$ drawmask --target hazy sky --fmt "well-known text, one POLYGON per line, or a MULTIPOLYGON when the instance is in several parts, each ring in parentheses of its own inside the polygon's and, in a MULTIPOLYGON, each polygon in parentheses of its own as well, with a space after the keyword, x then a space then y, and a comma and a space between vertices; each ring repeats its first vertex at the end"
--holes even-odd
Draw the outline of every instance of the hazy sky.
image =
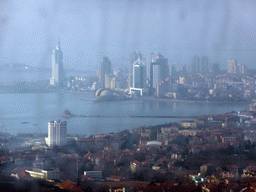
POLYGON ((238 63, 243 63, 250 68, 254 68, 256 49, 256 1, 250 0, 176 0, 171 1, 163 0, 132 0, 38 0, 0 0, 0 62, 17 62, 37 66, 51 67, 51 53, 58 41, 60 41, 64 57, 64 68, 86 68, 97 69, 99 61, 103 56, 108 56, 112 62, 114 66, 123 65, 128 67, 129 54, 135 50, 140 50, 144 57, 151 52, 160 52, 169 59, 170 64, 177 63, 177 65, 190 64, 193 55, 205 55, 209 57, 210 64, 217 61, 226 69, 227 59, 237 59, 238 63))

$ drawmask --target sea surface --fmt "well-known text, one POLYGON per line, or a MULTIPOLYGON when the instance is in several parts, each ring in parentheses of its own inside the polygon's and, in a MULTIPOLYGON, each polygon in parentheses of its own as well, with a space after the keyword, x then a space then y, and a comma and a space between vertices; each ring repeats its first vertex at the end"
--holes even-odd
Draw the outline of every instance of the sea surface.
POLYGON ((85 93, 73 93, 61 92, 59 93, 0 93, 0 131, 7 132, 11 134, 24 133, 47 133, 48 129, 48 122, 54 120, 66 120, 68 125, 68 133, 84 134, 88 135, 95 134, 115 132, 121 131, 126 129, 130 130, 138 126, 149 126, 184 120, 185 119, 167 118, 141 118, 129 117, 133 116, 194 116, 212 114, 221 114, 227 112, 240 110, 248 107, 248 104, 240 104, 193 103, 150 100, 139 100, 113 101, 95 102, 95 98, 93 94, 85 93), (94 117, 77 117, 65 118, 61 116, 66 109, 70 110, 75 115, 92 116, 94 117))
MULTIPOLYGON (((3 70, 5 71, 0 71, 0 83, 16 83, 22 81, 34 81, 49 80, 49 82, 52 75, 51 71, 37 71, 39 70, 34 71, 30 70, 26 71, 17 71, 11 70, 13 71, 3 70)), ((94 75, 93 73, 77 72, 71 72, 70 71, 66 72, 66 74, 67 77, 72 76, 77 76, 84 77, 92 75, 94 75)))

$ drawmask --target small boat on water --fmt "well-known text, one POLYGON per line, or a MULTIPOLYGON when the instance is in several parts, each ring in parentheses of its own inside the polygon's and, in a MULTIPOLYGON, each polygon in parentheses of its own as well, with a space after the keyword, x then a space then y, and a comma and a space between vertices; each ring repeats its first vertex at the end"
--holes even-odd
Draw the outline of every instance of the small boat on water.
POLYGON ((21 122, 21 124, 28 124, 30 122, 21 122))
POLYGON ((38 124, 33 124, 34 126, 38 126, 38 124))
POLYGON ((65 110, 63 114, 62 115, 62 116, 68 118, 76 116, 72 114, 71 113, 69 110, 65 110))

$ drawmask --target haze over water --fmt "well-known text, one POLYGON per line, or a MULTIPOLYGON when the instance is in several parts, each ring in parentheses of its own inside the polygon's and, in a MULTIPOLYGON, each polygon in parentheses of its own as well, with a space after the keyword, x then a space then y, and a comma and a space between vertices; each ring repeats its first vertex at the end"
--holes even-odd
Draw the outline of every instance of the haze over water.
MULTIPOLYGON (((23 63, 37 67, 51 67, 51 55, 56 43, 60 41, 64 57, 63 61, 65 69, 70 68, 83 69, 88 68, 95 72, 98 67, 99 60, 104 56, 108 56, 115 67, 128 67, 130 53, 135 50, 142 51, 144 61, 150 52, 161 52, 169 61, 169 65, 176 64, 178 68, 183 65, 189 65, 194 55, 206 55, 209 59, 209 68, 215 62, 219 62, 222 69, 226 69, 227 59, 235 59, 244 64, 249 68, 254 68, 255 64, 256 39, 255 33, 256 3, 252 1, 235 0, 177 1, 81 1, 35 1, 12 0, 8 1, 0 1, 0 63, 7 63, 14 62, 23 63)), ((68 132, 89 134, 124 130, 143 125, 148 126, 174 121, 178 121, 181 119, 130 118, 131 115, 195 115, 218 114, 244 108, 248 105, 218 104, 180 103, 153 101, 127 101, 95 103, 93 95, 84 94, 50 93, 0 93, 0 122, 2 130, 6 129, 8 133, 29 132, 38 132, 47 133, 47 121, 62 119, 61 115, 66 108, 76 115, 90 115, 127 116, 127 118, 101 118, 97 117, 87 118, 76 117, 68 119, 68 132), (30 122, 22 125, 21 122, 30 122)), ((34 73, 14 74, 5 72, 0 74, 0 82, 12 82, 48 79, 52 77, 50 73, 32 74, 34 73)))
MULTIPOLYGON (((0 71, 0 82, 3 83, 13 83, 21 81, 33 81, 48 80, 51 78, 52 74, 51 72, 45 71, 29 71, 25 72, 13 71, 0 71)), ((79 76, 86 77, 84 76, 95 75, 93 74, 85 73, 81 72, 68 72, 66 73, 68 77, 71 76, 79 76)))
POLYGON ((94 102, 94 95, 83 93, 0 93, 0 119, 1 127, 0 131, 6 131, 12 134, 16 134, 20 132, 25 133, 47 133, 48 122, 57 119, 66 120, 68 123, 68 133, 91 134, 107 133, 121 131, 126 129, 130 130, 138 126, 147 126, 168 123, 174 121, 179 121, 184 119, 152 118, 131 118, 130 116, 140 115, 157 116, 192 116, 212 114, 220 114, 236 110, 240 110, 246 108, 247 104, 231 104, 201 103, 192 103, 172 102, 148 100, 138 100, 103 102, 94 102), (104 117, 73 117, 68 119, 61 117, 62 113, 68 108, 73 114, 78 115, 103 116, 109 116, 108 118, 104 117), (20 122, 28 122, 28 124, 23 124, 20 122), (123 118, 116 117, 118 116, 123 116, 123 118))

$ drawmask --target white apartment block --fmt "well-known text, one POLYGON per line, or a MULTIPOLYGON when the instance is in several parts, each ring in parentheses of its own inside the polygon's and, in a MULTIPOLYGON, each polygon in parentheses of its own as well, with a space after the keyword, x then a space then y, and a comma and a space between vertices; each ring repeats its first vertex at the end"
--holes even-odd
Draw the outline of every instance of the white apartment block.
POLYGON ((62 146, 66 145, 67 139, 67 122, 65 121, 62 122, 59 120, 55 121, 52 121, 48 122, 48 138, 45 138, 46 142, 47 145, 51 147, 54 146, 62 146))

